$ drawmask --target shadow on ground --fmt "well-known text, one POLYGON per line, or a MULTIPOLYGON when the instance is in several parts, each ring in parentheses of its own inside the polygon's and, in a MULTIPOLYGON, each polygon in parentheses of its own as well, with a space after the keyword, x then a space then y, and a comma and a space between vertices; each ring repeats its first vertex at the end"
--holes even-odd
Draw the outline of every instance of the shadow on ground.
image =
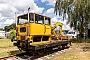
MULTIPOLYGON (((55 52, 63 50, 63 49, 55 49, 57 50, 48 51, 50 52, 45 52, 45 53, 40 55, 36 54, 35 56, 32 56, 31 53, 27 52, 29 53, 23 51, 21 52, 18 50, 7 52, 11 55, 18 54, 16 56, 21 59, 28 59, 32 60, 42 57, 47 56, 47 55, 55 53, 55 52), (21 54, 20 55, 20 53, 21 53, 21 54)), ((65 48, 64 49, 68 49, 69 47, 65 48)))
POLYGON ((25 51, 20 52, 19 50, 16 50, 14 51, 7 52, 9 53, 9 55, 19 54, 24 52, 25 51))

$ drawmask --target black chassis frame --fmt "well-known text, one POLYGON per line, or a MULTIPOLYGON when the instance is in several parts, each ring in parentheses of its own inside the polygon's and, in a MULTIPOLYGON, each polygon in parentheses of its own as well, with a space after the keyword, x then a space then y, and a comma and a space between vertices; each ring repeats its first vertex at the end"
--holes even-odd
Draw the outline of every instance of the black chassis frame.
POLYGON ((16 43, 14 43, 14 46, 16 46, 20 49, 23 50, 28 51, 32 50, 30 51, 34 51, 47 48, 53 47, 64 46, 72 42, 69 40, 58 41, 56 40, 55 42, 51 42, 43 44, 32 45, 28 45, 30 44, 30 41, 28 40, 16 40, 16 43), (20 42, 23 42, 25 44, 20 45, 20 42))

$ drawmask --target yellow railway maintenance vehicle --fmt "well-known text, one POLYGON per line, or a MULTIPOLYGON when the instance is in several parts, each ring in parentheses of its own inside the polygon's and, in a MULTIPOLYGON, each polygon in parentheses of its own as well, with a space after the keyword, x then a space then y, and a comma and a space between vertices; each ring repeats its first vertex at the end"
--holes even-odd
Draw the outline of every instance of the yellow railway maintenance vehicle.
POLYGON ((17 37, 15 41, 17 42, 14 42, 15 47, 16 46, 21 50, 27 51, 28 52, 32 52, 33 54, 36 53, 40 53, 38 54, 45 52, 43 51, 52 50, 54 48, 59 47, 63 46, 62 47, 68 46, 66 45, 70 43, 70 41, 66 38, 68 37, 62 36, 62 23, 58 22, 55 24, 51 26, 51 18, 46 16, 40 15, 35 13, 31 13, 27 12, 29 13, 21 15, 17 17, 15 18, 17 18, 16 21, 16 35, 17 37), (54 29, 58 26, 60 26, 60 35, 59 36, 55 33, 54 29), (63 40, 63 37, 67 39, 68 40, 63 40), (54 38, 52 38, 52 33, 54 36, 54 38))

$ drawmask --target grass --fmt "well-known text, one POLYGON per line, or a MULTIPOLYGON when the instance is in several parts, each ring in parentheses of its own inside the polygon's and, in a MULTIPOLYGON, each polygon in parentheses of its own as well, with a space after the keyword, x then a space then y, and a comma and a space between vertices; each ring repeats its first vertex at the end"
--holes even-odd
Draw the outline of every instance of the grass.
POLYGON ((54 57, 50 57, 50 59, 48 60, 89 60, 90 58, 90 43, 85 43, 87 44, 83 43, 75 43, 71 44, 74 45, 70 47, 73 49, 67 50, 68 51, 61 53, 63 54, 55 55, 54 57), (84 50, 83 52, 83 47, 89 47, 87 48, 86 49, 86 53, 84 50))
MULTIPOLYGON (((50 57, 49 60, 89 60, 90 58, 90 43, 72 43, 72 44, 71 48, 73 49, 67 50, 68 51, 61 53, 63 54, 55 55, 54 57, 50 57), (85 46, 87 51, 85 52, 84 53, 83 49, 85 46)), ((20 53, 20 52, 17 47, 13 46, 13 43, 9 40, 11 39, 0 39, 0 59, 1 57, 10 56, 11 55, 20 53)))
POLYGON ((85 42, 90 43, 90 39, 89 38, 83 39, 85 38, 74 38, 70 40, 74 43, 84 43, 85 42))
POLYGON ((0 39, 0 47, 4 48, 2 47, 8 47, 13 46, 13 43, 9 40, 11 39, 0 39))
POLYGON ((13 42, 10 41, 10 39, 0 39, 0 57, 10 56, 11 55, 20 53, 20 52, 17 47, 13 46, 13 42))

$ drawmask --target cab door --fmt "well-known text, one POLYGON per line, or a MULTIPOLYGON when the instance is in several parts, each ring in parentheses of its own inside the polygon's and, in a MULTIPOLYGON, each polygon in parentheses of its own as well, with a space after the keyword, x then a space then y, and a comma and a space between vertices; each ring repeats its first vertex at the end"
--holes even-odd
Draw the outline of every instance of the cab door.
POLYGON ((51 27, 49 25, 45 25, 45 30, 44 34, 47 35, 51 35, 51 27))
POLYGON ((51 21, 50 23, 50 18, 45 18, 45 27, 44 25, 45 29, 44 34, 47 35, 51 35, 51 29, 50 25, 51 21))

